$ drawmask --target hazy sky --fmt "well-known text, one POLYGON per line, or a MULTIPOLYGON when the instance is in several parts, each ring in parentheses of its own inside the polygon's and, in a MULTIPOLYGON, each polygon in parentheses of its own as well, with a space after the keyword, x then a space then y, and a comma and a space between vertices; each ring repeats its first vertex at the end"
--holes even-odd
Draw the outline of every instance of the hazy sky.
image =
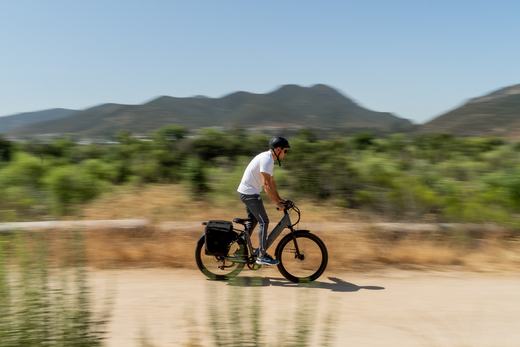
POLYGON ((220 97, 239 90, 255 93, 270 92, 284 84, 307 86, 322 83, 333 87, 363 106, 372 110, 390 112, 418 123, 424 122, 460 105, 469 98, 483 95, 503 87, 520 83, 520 1, 445 0, 342 0, 330 1, 282 0, 138 1, 132 0, 46 1, 0 0, 0 116, 59 107, 63 108, 82 109, 104 103, 140 104, 161 95, 184 97, 199 95, 220 97))

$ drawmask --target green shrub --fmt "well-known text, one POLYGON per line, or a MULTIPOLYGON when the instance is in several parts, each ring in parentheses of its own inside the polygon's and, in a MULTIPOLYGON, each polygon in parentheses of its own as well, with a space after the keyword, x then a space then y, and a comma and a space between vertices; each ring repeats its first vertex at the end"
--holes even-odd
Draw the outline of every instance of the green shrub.
POLYGON ((89 174, 82 169, 76 166, 65 166, 55 168, 49 171, 49 173, 45 176, 44 181, 45 188, 49 193, 54 202, 55 212, 62 214, 70 212, 76 204, 83 203, 97 196, 107 188, 107 184, 89 174))
POLYGON ((0 187, 17 186, 23 186, 32 188, 36 188, 40 187, 42 178, 48 169, 48 165, 42 162, 41 160, 23 152, 18 152, 15 156, 13 161, 6 167, 0 170, 0 187))
POLYGON ((486 172, 486 166, 484 163, 473 161, 467 160, 463 158, 454 159, 442 162, 436 165, 435 170, 438 175, 442 177, 451 178, 460 181, 473 181, 486 172))
POLYGON ((194 158, 189 158, 184 165, 184 171, 183 175, 187 181, 195 195, 199 196, 206 193, 210 191, 210 187, 208 183, 208 179, 206 169, 204 168, 204 164, 201 160, 194 158))
POLYGON ((101 180, 105 180, 113 183, 117 182, 118 173, 114 165, 110 164, 98 159, 89 159, 82 162, 81 165, 84 172, 96 179, 101 180))

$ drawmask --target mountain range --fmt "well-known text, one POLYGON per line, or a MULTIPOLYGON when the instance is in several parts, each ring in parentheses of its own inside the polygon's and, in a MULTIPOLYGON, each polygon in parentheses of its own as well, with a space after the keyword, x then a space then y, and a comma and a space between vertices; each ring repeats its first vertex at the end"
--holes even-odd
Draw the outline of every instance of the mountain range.
POLYGON ((19 114, 0 118, 0 132, 10 136, 22 136, 46 134, 74 134, 80 137, 108 137, 124 129, 136 134, 144 134, 169 124, 183 125, 191 129, 214 126, 228 128, 239 126, 249 130, 265 131, 267 130, 312 128, 326 131, 339 130, 345 133, 367 130, 382 132, 414 131, 423 132, 445 132, 460 136, 499 136, 514 139, 520 139, 520 84, 500 89, 489 94, 471 99, 461 106, 421 125, 412 125, 410 121, 398 117, 388 112, 375 112, 362 107, 333 88, 322 84, 318 84, 311 87, 303 87, 295 85, 285 85, 270 93, 264 94, 254 94, 242 91, 230 94, 221 98, 211 98, 200 96, 185 98, 163 96, 141 105, 105 104, 80 111, 64 109, 56 109, 19 114))
POLYGON ((22 113, 10 116, 0 117, 0 133, 5 133, 13 129, 35 123, 41 122, 58 118, 66 117, 75 113, 79 111, 67 109, 57 108, 42 111, 30 112, 22 113))
POLYGON ((59 133, 75 134, 83 137, 110 136, 123 129, 136 133, 146 133, 157 129, 168 124, 178 124, 193 129, 213 126, 230 127, 241 126, 250 130, 287 129, 311 128, 322 129, 346 128, 351 129, 369 129, 389 131, 394 128, 411 126, 411 122, 386 112, 375 112, 362 107, 329 86, 318 84, 311 87, 303 87, 295 85, 285 85, 271 93, 263 94, 254 94, 246 92, 236 92, 220 98, 195 97, 181 98, 163 96, 142 105, 105 104, 81 111, 74 112, 67 116, 50 119, 5 131, 10 136, 23 136, 40 134, 59 133))
POLYGON ((446 132, 461 136, 472 136, 476 137, 489 136, 498 136, 516 140, 520 139, 520 84, 504 88, 484 96, 471 99, 462 106, 446 113, 419 127, 421 132, 446 132))

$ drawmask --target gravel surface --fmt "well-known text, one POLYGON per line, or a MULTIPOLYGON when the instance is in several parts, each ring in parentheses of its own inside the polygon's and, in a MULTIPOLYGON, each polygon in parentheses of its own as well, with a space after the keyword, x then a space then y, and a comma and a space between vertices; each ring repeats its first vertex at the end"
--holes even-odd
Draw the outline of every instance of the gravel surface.
POLYGON ((98 305, 103 308, 103 298, 112 297, 112 313, 107 340, 108 347, 157 346, 214 346, 214 323, 221 335, 232 333, 227 345, 233 346, 242 341, 253 341, 251 323, 260 314, 260 345, 271 346, 288 345, 297 339, 298 331, 308 330, 309 346, 318 346, 330 339, 333 346, 513 346, 517 347, 520 340, 520 277, 516 274, 484 274, 453 271, 425 272, 394 270, 365 273, 326 273, 310 288, 296 285, 286 281, 275 268, 263 268, 256 272, 244 270, 236 280, 228 282, 209 281, 197 270, 179 269, 91 270, 90 275, 98 305))

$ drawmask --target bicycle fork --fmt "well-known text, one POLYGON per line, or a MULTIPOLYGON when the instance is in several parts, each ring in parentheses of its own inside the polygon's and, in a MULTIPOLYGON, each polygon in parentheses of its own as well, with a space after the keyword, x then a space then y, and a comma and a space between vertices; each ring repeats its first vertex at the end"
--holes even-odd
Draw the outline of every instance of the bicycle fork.
POLYGON ((298 245, 296 238, 294 229, 291 227, 287 227, 290 229, 292 237, 292 240, 294 244, 295 250, 295 258, 300 259, 298 260, 303 260, 303 255, 300 253, 298 245))

